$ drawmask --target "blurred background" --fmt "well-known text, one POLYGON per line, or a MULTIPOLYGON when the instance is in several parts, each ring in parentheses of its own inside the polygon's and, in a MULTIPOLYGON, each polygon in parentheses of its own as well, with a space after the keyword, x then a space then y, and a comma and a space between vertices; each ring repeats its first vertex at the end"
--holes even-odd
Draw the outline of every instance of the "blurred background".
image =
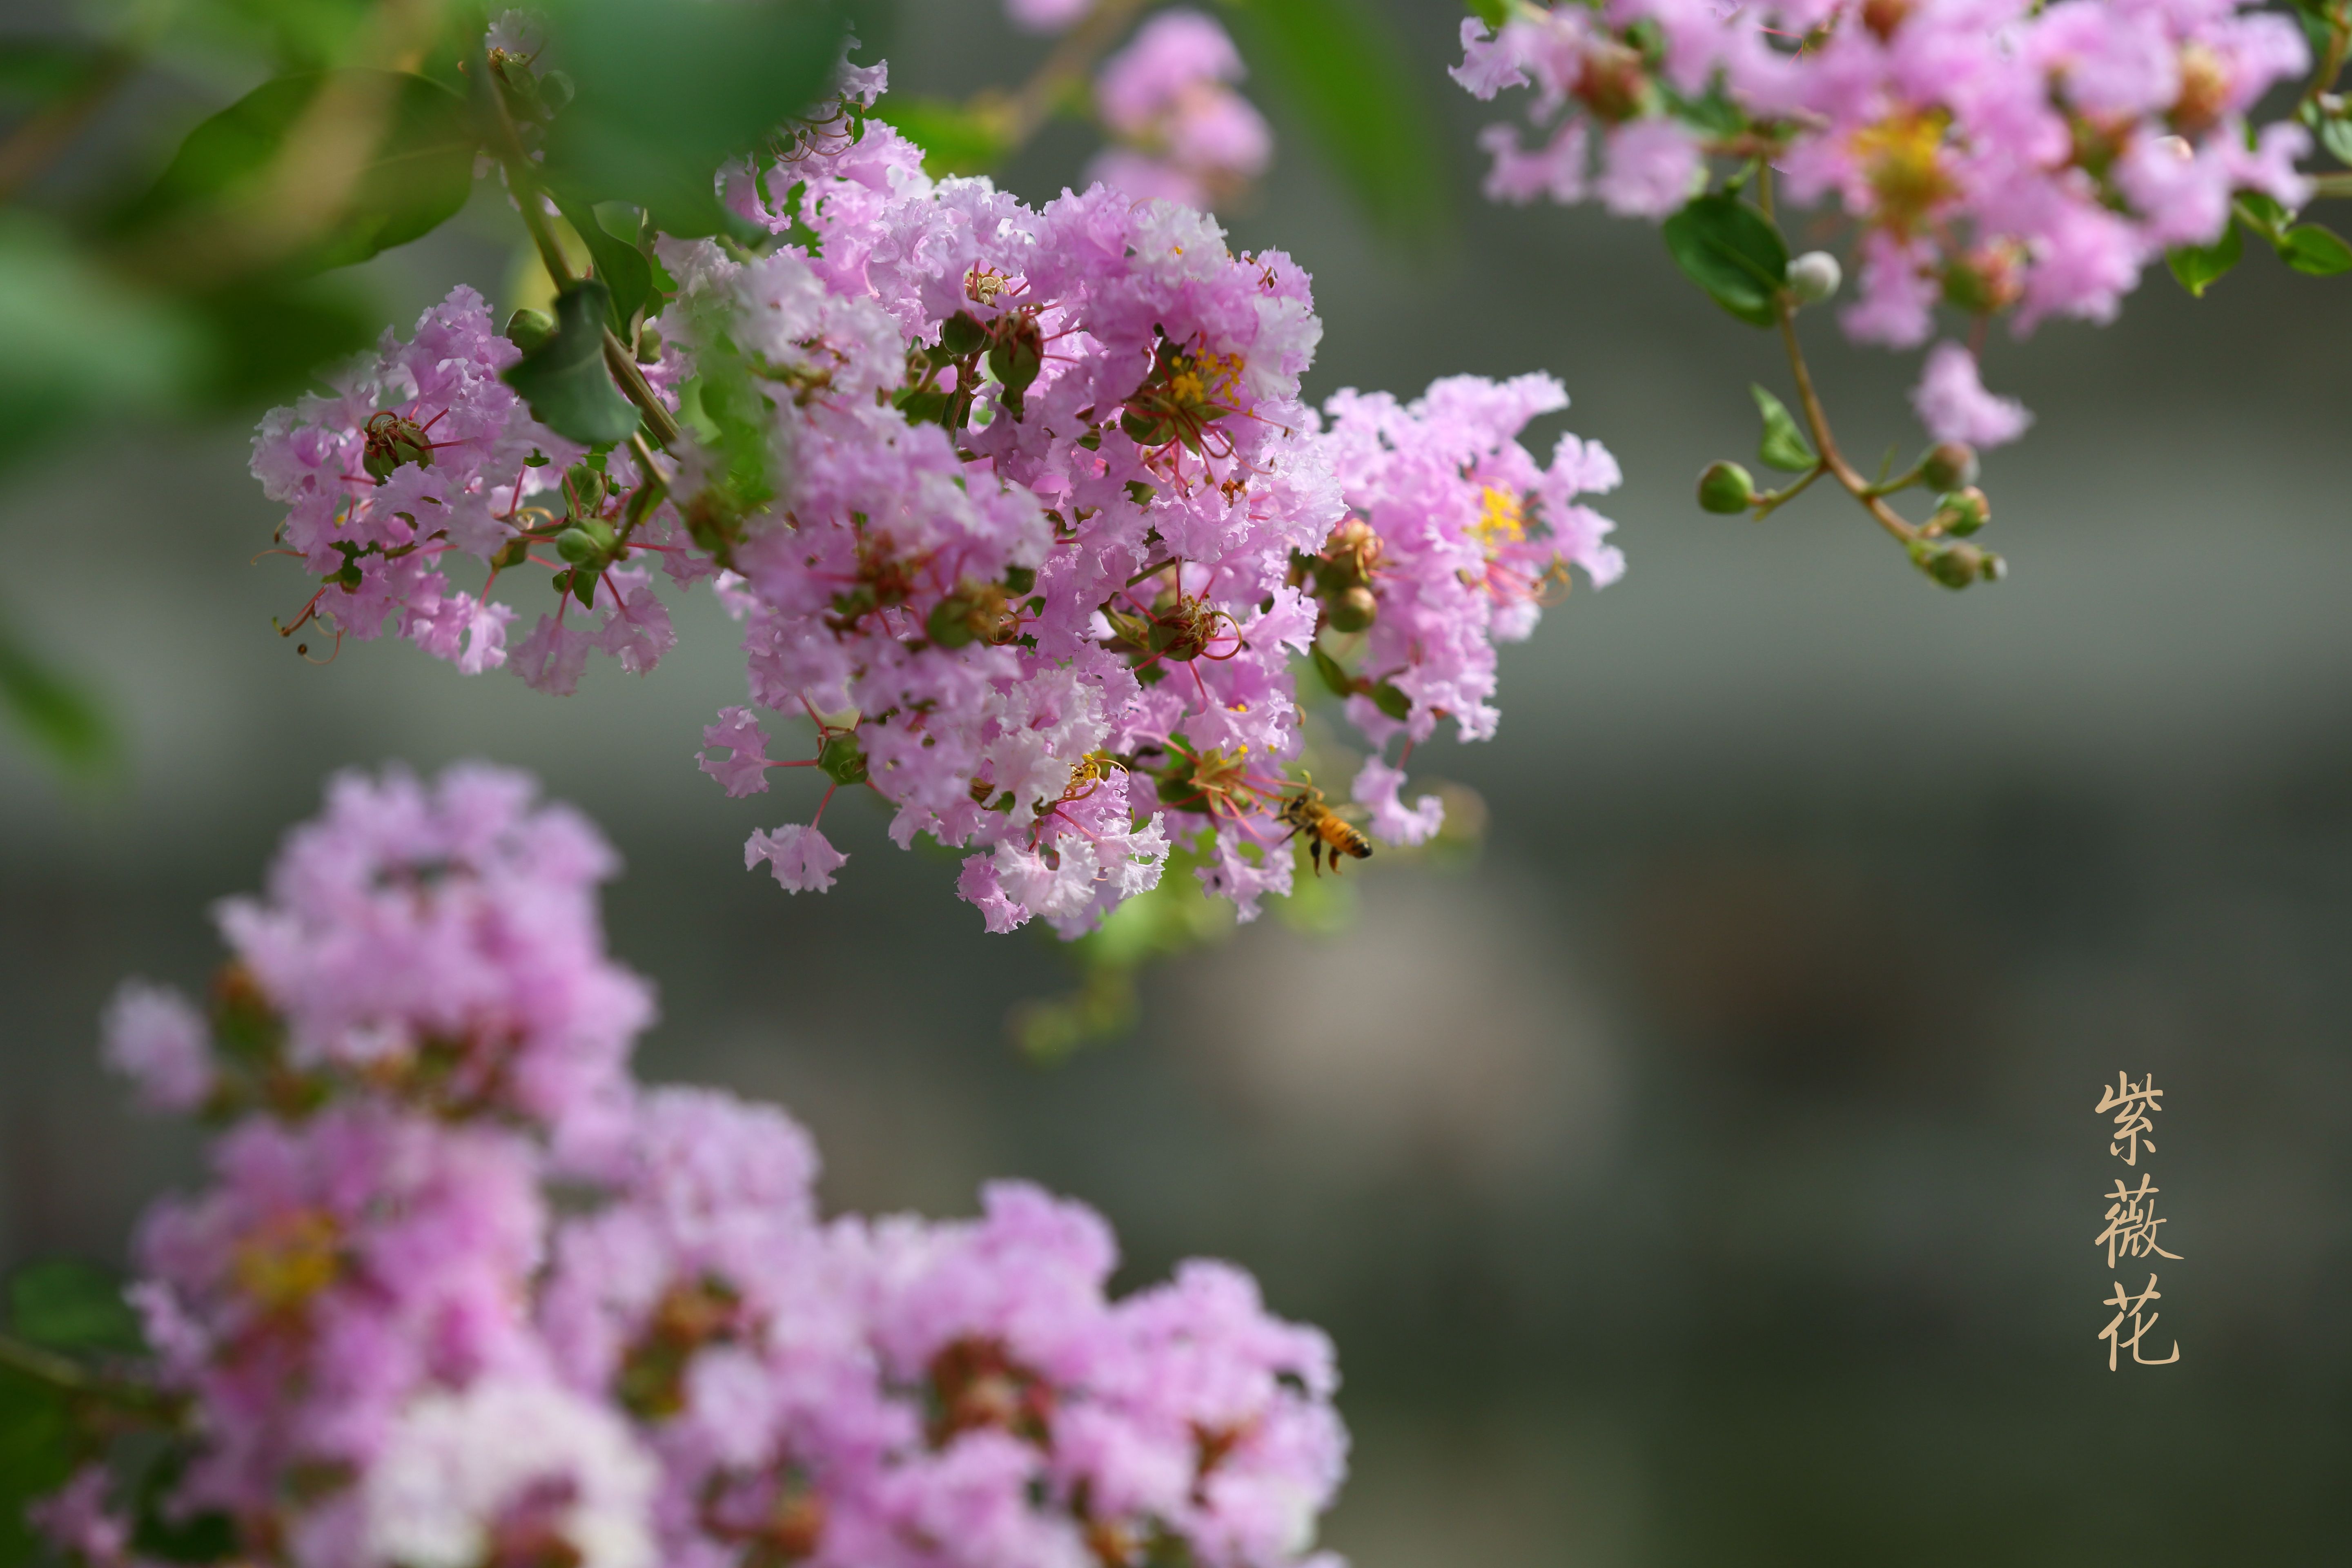
MULTIPOLYGON (((2061 324, 1988 352, 1987 380, 2039 411, 2031 437, 1986 464, 2009 582, 1957 595, 1930 585, 1843 500, 1811 497, 1761 524, 1700 514, 1690 484, 1706 460, 1752 450, 1751 379, 1786 388, 1770 341, 1719 312, 1673 271, 1648 225, 1479 202, 1473 133, 1490 113, 1446 83, 1460 10, 1439 0, 1391 0, 1454 195, 1453 239, 1429 255, 1382 245, 1283 115, 1276 169, 1231 226, 1236 247, 1285 247, 1312 271, 1327 331, 1311 392, 1549 369, 1576 399, 1562 423, 1618 453, 1622 584, 1576 594, 1504 661, 1500 737, 1413 759, 1484 794, 1492 824, 1475 868, 1367 868, 1351 930, 1315 938, 1271 920, 1145 974, 1136 1032, 1040 1069, 1007 1045, 1008 1009, 1075 983, 1049 935, 988 936, 952 892, 953 858, 897 852, 862 798, 837 801, 825 826, 853 858, 832 895, 793 898, 740 869, 743 835, 807 813, 793 793, 730 802, 692 765, 699 726, 742 691, 730 625, 695 599, 677 653, 643 680, 604 665, 566 701, 376 643, 314 668, 270 631, 307 596, 292 563, 255 557, 278 521, 244 471, 250 423, 118 426, 18 462, 0 486, 1 604, 20 635, 100 693, 126 741, 116 784, 70 785, 13 743, 0 760, 0 1265, 58 1253, 118 1260, 139 1207, 195 1168, 188 1138, 131 1115, 94 1064, 95 1016, 126 973, 197 987, 216 960, 208 905, 257 884, 275 842, 335 768, 482 757, 528 768, 598 818, 628 863, 606 901, 614 948, 661 986, 644 1071, 779 1099, 818 1135, 832 1205, 969 1213, 980 1180, 1019 1173, 1098 1205, 1118 1226, 1132 1284, 1193 1253, 1238 1258, 1284 1314, 1325 1325, 1339 1343, 1356 1468, 1327 1538, 1362 1568, 1652 1564, 2342 1563, 2352 1460, 2352 291, 2256 257, 2200 303, 2153 274, 2115 327, 2061 324), (2179 1338, 2179 1365, 2107 1372, 2101 1195, 2117 1173, 2095 1102, 2120 1068, 2165 1089, 2153 1159, 2171 1250, 2155 1349, 2179 1338)), ((904 0, 882 40, 900 90, 956 96, 1021 74, 1043 51, 973 0, 904 0)), ((362 268, 361 283, 402 324, 462 278, 507 302, 519 232, 486 185, 459 222, 362 268)), ((1913 441, 1906 360, 1846 350, 1820 321, 1814 361, 1850 451, 1913 441)), ((162 158, 190 123, 251 81, 147 81, 110 110, 88 156, 162 158)), ((1074 128, 1041 137, 1006 175, 1033 200, 1070 180, 1093 144, 1074 128)))

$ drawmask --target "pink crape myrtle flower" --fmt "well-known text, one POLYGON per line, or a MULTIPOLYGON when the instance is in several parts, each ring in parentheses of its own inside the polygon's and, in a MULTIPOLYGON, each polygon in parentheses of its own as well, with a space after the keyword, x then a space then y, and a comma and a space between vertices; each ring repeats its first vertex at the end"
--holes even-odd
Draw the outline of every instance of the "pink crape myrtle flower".
POLYGON ((1242 58, 1221 25, 1202 12, 1181 8, 1160 13, 1148 21, 1128 46, 1106 62, 1097 79, 1095 93, 1098 116, 1119 143, 1107 150, 1088 167, 1089 177, 1139 199, 1167 199, 1202 208, 1264 174, 1272 155, 1272 136, 1263 116, 1231 87, 1246 74, 1242 58))
MULTIPOLYGON (((1118 1242, 1100 1215, 1023 1182, 990 1184, 970 1219, 824 1214, 815 1143, 785 1113, 716 1089, 616 1083, 601 1138, 567 1136, 565 1112, 499 1094, 455 1095, 438 1075, 375 1071, 298 1077, 294 1046, 320 991, 358 982, 361 951, 403 979, 411 1016, 473 1016, 487 960, 562 988, 529 951, 534 921, 578 931, 591 842, 520 780, 473 768, 432 782, 344 780, 321 818, 295 832, 273 878, 273 900, 302 928, 263 965, 234 964, 219 986, 239 1061, 260 1060, 276 1094, 249 1101, 216 1135, 200 1184, 153 1206, 139 1230, 133 1289, 173 1421, 157 1433, 165 1518, 216 1513, 232 1537, 222 1564, 270 1558, 300 1568, 478 1568, 485 1563, 565 1561, 587 1568, 736 1563, 756 1551, 821 1568, 981 1568, 1133 1561, 1148 1545, 1227 1568, 1340 1568, 1314 1537, 1345 1476, 1347 1444, 1328 1339, 1271 1313, 1247 1273, 1192 1259, 1164 1283, 1113 1297, 1118 1242), (472 957, 425 959, 378 900, 416 909, 472 957), (465 889, 436 902, 436 879, 465 889)), ((134 1568, 133 1532, 103 1467, 82 1469, 31 1515, 53 1546, 96 1568, 134 1568)), ((136 990, 113 1010, 115 1040, 187 1032, 177 1007, 136 990)), ((626 1072, 603 1041, 562 1038, 572 1079, 626 1072)), ((151 1093, 156 1056, 114 1045, 114 1063, 151 1093)), ((572 989, 603 984, 601 954, 572 947, 572 989)))
POLYGON ((1976 356, 1960 344, 1947 342, 1937 344, 1928 354, 1920 381, 1910 396, 1923 425, 1939 441, 1965 442, 1982 448, 1997 446, 2017 439, 2032 423, 2032 414, 2016 400, 1990 395, 1981 384, 1976 356))

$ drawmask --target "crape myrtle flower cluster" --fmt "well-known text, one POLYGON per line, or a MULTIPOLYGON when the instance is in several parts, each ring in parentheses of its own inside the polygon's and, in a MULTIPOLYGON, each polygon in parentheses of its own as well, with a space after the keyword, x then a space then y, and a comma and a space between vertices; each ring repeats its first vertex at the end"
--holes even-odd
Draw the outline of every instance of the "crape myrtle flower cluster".
MULTIPOLYGON (((2246 115, 2266 89, 2306 68, 2306 42, 2293 19, 2227 0, 1818 0, 1726 7, 1706 0, 1631 0, 1542 5, 1510 0, 1496 25, 1467 19, 1456 80, 1480 99, 1528 86, 1535 142, 1507 123, 1487 128, 1488 195, 1507 201, 1599 199, 1616 212, 1666 218, 1706 189, 1711 164, 1776 170, 1780 195, 1801 205, 1833 202, 1850 224, 1859 296, 1840 316, 1853 339, 1908 349, 1933 337, 1939 303, 1980 321, 2003 315, 2021 334, 2053 315, 2108 321, 2147 266, 2171 247, 2208 246, 2226 237, 2235 197, 2273 224, 2310 194, 2294 163, 2310 143, 2302 126, 2278 122, 2250 132, 2246 115)), ((2015 438, 2029 420, 2021 406, 1983 391, 1972 350, 1950 342, 1930 355, 1914 405, 1937 440, 1990 446, 2015 438)), ((1812 291, 1791 271, 1800 300, 1833 291, 1839 270, 1831 266, 1812 291)))
POLYGON ((339 780, 322 817, 290 837, 263 899, 226 904, 219 921, 234 954, 205 1012, 152 987, 127 990, 109 1018, 107 1053, 152 1106, 200 1112, 218 1129, 204 1185, 156 1205, 138 1236, 136 1285, 160 1398, 141 1404, 172 1453, 162 1497, 129 1494, 95 1463, 39 1513, 55 1546, 80 1568, 121 1568, 146 1508, 220 1545, 215 1560, 331 1568, 1114 1568, 1144 1563, 1263 1568, 1313 1563, 1314 1525, 1341 1480, 1345 1446, 1328 1341, 1265 1313, 1250 1277, 1222 1263, 1187 1262, 1170 1282, 1111 1300, 1115 1240, 1091 1211, 1016 1182, 987 1187, 975 1220, 820 1215, 814 1146, 783 1113, 709 1089, 639 1088, 626 1076, 628 1037, 651 1016, 648 988, 604 953, 595 892, 614 859, 590 826, 513 774, 461 766, 429 785, 404 775, 339 780))
MULTIPOLYGON (((1185 205, 1096 186, 1033 210, 982 180, 928 178, 917 146, 864 112, 883 87, 880 68, 847 71, 836 115, 724 176, 726 202, 762 244, 653 237, 660 305, 634 344, 650 394, 690 432, 663 455, 638 437, 598 449, 562 440, 501 377, 519 352, 465 289, 322 396, 269 416, 256 441, 255 471, 289 514, 280 537, 323 582, 306 612, 344 636, 397 631, 469 671, 510 660, 535 687, 568 693, 594 650, 645 671, 675 643, 653 568, 679 586, 706 581, 743 625, 750 700, 709 726, 702 765, 733 795, 764 791, 773 768, 802 766, 879 795, 901 847, 921 833, 968 851, 957 886, 996 931, 1041 917, 1073 937, 1158 881, 1177 848, 1245 917, 1291 886, 1297 849, 1370 852, 1308 777, 1298 775, 1300 675, 1337 691, 1374 749, 1351 790, 1381 837, 1410 843, 1435 830, 1434 797, 1401 804, 1404 752, 1450 717, 1464 740, 1492 734, 1495 641, 1525 637, 1576 565, 1601 584, 1622 570, 1603 521, 1576 499, 1617 482, 1606 452, 1568 437, 1543 468, 1517 442, 1524 422, 1566 403, 1555 383, 1444 381, 1414 404, 1342 394, 1323 418, 1298 394, 1320 331, 1304 272, 1280 252, 1233 255, 1214 222, 1185 205), (461 555, 495 579, 532 563, 552 570, 557 604, 509 650, 510 607, 447 577, 461 555), (777 722, 813 726, 814 756, 771 758, 777 722)), ((826 889, 845 858, 811 820, 753 835, 745 856, 793 891, 826 889)), ((1155 101, 1150 37, 1137 42, 1135 102, 1155 101)))
MULTIPOLYGON (((1091 94, 1097 120, 1111 142, 1087 164, 1087 177, 1139 199, 1165 198, 1206 210, 1228 203, 1265 172, 1273 152, 1272 132, 1260 111, 1234 88, 1247 73, 1241 54, 1222 25, 1200 10, 1182 6, 1155 14, 1095 74, 1091 94)), ((1036 32, 1063 32, 1098 12, 1095 0, 1009 0, 1005 10, 1016 26, 1036 32)), ((1108 5, 1099 9, 1123 13, 1124 7, 1108 5)))

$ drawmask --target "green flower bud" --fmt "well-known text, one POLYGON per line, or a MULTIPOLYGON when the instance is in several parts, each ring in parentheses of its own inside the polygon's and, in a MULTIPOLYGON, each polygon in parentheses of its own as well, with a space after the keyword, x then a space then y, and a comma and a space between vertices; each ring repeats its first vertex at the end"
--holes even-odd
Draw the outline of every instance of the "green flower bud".
POLYGON ((504 334, 527 354, 534 352, 555 336, 557 322, 548 311, 523 307, 514 311, 507 322, 504 334))
POLYGON ((1989 500, 1981 489, 1971 486, 1939 497, 1937 511, 1930 521, 1947 534, 1964 538, 1977 531, 1990 521, 1989 500))
POLYGON ((648 322, 641 328, 638 337, 635 357, 639 363, 656 364, 660 359, 663 342, 659 330, 648 322))
POLYGON ((1826 300, 1836 293, 1842 282, 1842 269, 1836 258, 1827 251, 1814 250, 1796 257, 1787 264, 1785 278, 1790 294, 1802 305, 1826 300))
POLYGON ((835 733, 823 744, 818 761, 820 769, 837 784, 851 785, 866 782, 867 775, 866 763, 853 733, 835 733))
POLYGON ((1327 606, 1330 625, 1337 632, 1350 633, 1361 631, 1372 625, 1377 614, 1377 598, 1367 586, 1359 584, 1348 588, 1331 599, 1327 606))
POLYGON ((975 607, 971 600, 956 595, 950 595, 941 600, 929 614, 925 626, 930 641, 942 648, 956 649, 968 646, 974 640, 976 635, 971 623, 975 607))
POLYGON ((566 561, 575 566, 591 566, 604 554, 603 548, 585 527, 574 526, 564 529, 555 536, 555 544, 559 554, 566 561))
POLYGON ((1755 493, 1753 479, 1742 466, 1729 461, 1720 460, 1709 465, 1699 477, 1698 500, 1702 509, 1711 513, 1729 515, 1745 511, 1753 502, 1755 493))
POLYGON ((1965 443, 1954 441, 1941 443, 1933 447, 1922 460, 1920 471, 1924 480, 1932 489, 1948 491, 1973 485, 1979 474, 1978 455, 1972 447, 1965 443))
POLYGON ((1948 587, 1958 591, 1980 581, 1996 581, 2005 575, 2005 563, 2000 557, 1964 542, 1953 542, 1935 537, 1925 537, 1913 541, 1908 547, 1912 560, 1928 577, 1948 587))

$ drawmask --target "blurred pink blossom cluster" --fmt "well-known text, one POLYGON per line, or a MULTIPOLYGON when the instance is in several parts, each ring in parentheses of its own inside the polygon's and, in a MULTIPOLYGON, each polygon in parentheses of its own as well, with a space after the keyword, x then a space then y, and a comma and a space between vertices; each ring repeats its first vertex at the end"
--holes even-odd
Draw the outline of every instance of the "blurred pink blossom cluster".
MULTIPOLYGON (((165 1394, 189 1402, 165 1512, 226 1530, 220 1561, 278 1561, 308 1568, 1115 1568, 1149 1562, 1250 1568, 1337 1563, 1312 1543, 1345 1468, 1331 1348, 1322 1334, 1268 1316, 1248 1275, 1221 1263, 1187 1262, 1170 1282, 1111 1300, 1116 1242, 1093 1212, 1019 1183, 989 1186, 974 1220, 820 1215, 812 1142, 783 1113, 709 1089, 638 1088, 626 1077, 626 1036, 649 1016, 646 988, 603 956, 593 889, 614 862, 592 829, 514 775, 467 767, 426 785, 402 775, 338 782, 324 816, 290 838, 264 900, 226 905, 220 920, 236 954, 206 1017, 150 988, 129 992, 110 1020, 109 1053, 155 1105, 202 1106, 222 1125, 200 1190, 158 1205, 141 1230, 134 1290, 165 1394)), ((123 1568, 131 1531, 104 1469, 87 1470, 41 1514, 54 1540, 87 1568, 123 1568)))
MULTIPOLYGON (((1617 482, 1606 452, 1568 437, 1544 469, 1514 439, 1525 420, 1566 402, 1550 381, 1448 382, 1412 406, 1342 395, 1328 429, 1298 388, 1321 333, 1305 273, 1283 253, 1232 254, 1217 224, 1191 206, 1096 186, 1033 210, 984 180, 929 178, 916 145, 870 119, 856 135, 815 140, 766 171, 731 170, 724 189, 737 217, 777 237, 770 247, 657 239, 666 286, 655 394, 716 426, 646 490, 626 447, 590 459, 541 427, 497 375, 514 355, 478 298, 461 289, 330 398, 271 415, 257 441, 255 470, 289 510, 284 536, 323 577, 313 613, 361 637, 393 618, 433 651, 455 652, 454 617, 503 628, 509 607, 450 587, 442 564, 469 553, 497 574, 538 556, 552 514, 587 519, 602 564, 559 571, 560 598, 512 656, 534 686, 569 692, 593 648, 645 670, 676 640, 648 563, 681 586, 707 581, 743 626, 750 701, 717 716, 701 765, 735 796, 766 790, 776 768, 803 768, 879 795, 902 847, 920 834, 969 852, 957 885, 997 931, 1039 918, 1075 937, 1158 880, 1181 847, 1205 889, 1255 915, 1261 896, 1290 890, 1299 814, 1320 796, 1288 771, 1301 750, 1299 671, 1339 693, 1374 747, 1423 742, 1448 717, 1466 741, 1493 733, 1494 641, 1525 636, 1574 565, 1603 583, 1622 569, 1604 521, 1576 499, 1617 482), (814 729, 813 755, 771 757, 776 723, 814 729)), ((1109 97, 1144 114, 1229 47, 1177 12, 1159 18, 1104 78, 1109 97)), ((811 819, 752 835, 745 857, 793 892, 827 889, 845 858, 811 819)), ((1355 789, 1384 837, 1424 837, 1434 816, 1399 813, 1402 757, 1372 756, 1355 789)), ((497 662, 499 643, 483 632, 458 655, 468 668, 497 662)), ((880 89, 879 69, 856 76, 864 100, 880 89)))
MULTIPOLYGON (((1851 337, 1906 349, 1929 340, 1939 303, 1978 319, 2006 314, 2021 334, 2052 315, 2107 321, 2147 267, 2171 247, 2216 242, 2230 224, 2233 195, 2252 192, 2294 208, 2309 192, 2294 165, 2309 137, 2292 122, 2249 132, 2246 114, 2266 89, 2306 68, 2305 41, 2288 16, 2222 0, 1811 0, 1726 8, 1708 0, 1613 0, 1604 5, 1514 4, 1498 28, 1465 20, 1457 80, 1483 100, 1513 87, 1531 87, 1532 146, 1508 124, 1487 129, 1488 195, 1507 201, 1599 199, 1614 211, 1664 218, 1706 186, 1710 161, 1769 163, 1784 198, 1803 206, 1832 200, 1850 222, 1859 297, 1841 315, 1851 337)), ((1987 396, 1958 348, 1937 358, 1915 402, 1937 437, 1991 445, 2022 431, 2022 410, 1987 396)))
MULTIPOLYGON (((1168 199, 1205 210, 1225 205, 1266 171, 1273 152, 1272 132, 1257 109, 1234 89, 1247 73, 1240 53, 1221 24, 1200 10, 1181 6, 1154 14, 1097 72, 1092 89, 1096 115, 1111 142, 1088 165, 1087 177, 1136 199, 1168 199)), ((1016 25, 1031 31, 1060 33, 1097 11, 1097 0, 1007 0, 1006 12, 1016 25)), ((1103 5, 1102 10, 1124 14, 1125 6, 1103 5)))

